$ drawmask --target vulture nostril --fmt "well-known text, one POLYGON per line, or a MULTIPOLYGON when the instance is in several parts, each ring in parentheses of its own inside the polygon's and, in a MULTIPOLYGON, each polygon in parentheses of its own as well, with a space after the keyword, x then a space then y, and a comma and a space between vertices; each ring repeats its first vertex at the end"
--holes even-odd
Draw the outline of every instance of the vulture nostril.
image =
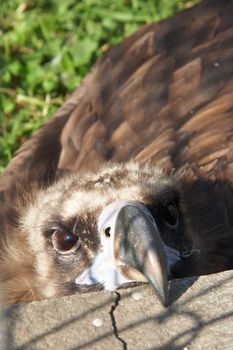
POLYGON ((111 235, 110 231, 111 229, 112 228, 108 227, 104 229, 105 236, 109 238, 111 235))

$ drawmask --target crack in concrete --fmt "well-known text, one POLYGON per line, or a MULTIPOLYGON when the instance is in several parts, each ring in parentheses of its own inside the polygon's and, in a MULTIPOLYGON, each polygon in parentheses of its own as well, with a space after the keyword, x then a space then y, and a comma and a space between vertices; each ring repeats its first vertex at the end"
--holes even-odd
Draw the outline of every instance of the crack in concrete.
POLYGON ((111 318, 112 324, 113 329, 115 337, 122 343, 123 349, 123 350, 127 350, 128 348, 127 344, 119 335, 118 331, 117 324, 114 313, 116 309, 119 304, 120 299, 121 301, 121 296, 119 292, 115 291, 116 296, 115 299, 114 304, 113 304, 109 313, 111 318))

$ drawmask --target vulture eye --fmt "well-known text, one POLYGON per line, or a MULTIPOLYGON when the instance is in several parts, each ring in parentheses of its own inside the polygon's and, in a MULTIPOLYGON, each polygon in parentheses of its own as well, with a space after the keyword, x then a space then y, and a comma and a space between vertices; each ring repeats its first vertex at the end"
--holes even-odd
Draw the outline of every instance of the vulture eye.
POLYGON ((165 207, 164 206, 163 213, 163 218, 165 222, 166 226, 168 226, 170 228, 176 228, 178 224, 178 211, 175 205, 176 204, 170 203, 165 207))
POLYGON ((66 231, 60 229, 56 229, 58 230, 55 230, 52 236, 52 242, 55 249, 57 251, 61 254, 65 254, 70 253, 76 250, 79 246, 79 238, 77 234, 72 232, 66 231))

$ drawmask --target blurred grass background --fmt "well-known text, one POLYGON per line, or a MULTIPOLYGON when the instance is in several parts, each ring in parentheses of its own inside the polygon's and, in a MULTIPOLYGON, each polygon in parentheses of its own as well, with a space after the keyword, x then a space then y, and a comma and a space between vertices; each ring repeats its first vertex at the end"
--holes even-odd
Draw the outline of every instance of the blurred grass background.
POLYGON ((97 59, 104 52, 144 24, 160 20, 172 15, 181 10, 196 4, 198 0, 59 0, 3 0, 0 7, 0 171, 2 171, 22 142, 47 120, 63 102, 68 94, 78 86, 83 78, 97 59))

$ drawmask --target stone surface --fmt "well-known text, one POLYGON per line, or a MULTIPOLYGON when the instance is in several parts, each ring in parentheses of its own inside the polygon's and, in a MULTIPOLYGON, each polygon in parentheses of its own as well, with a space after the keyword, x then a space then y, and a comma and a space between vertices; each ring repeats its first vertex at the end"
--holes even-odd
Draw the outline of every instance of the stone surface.
POLYGON ((233 349, 233 305, 232 301, 233 293, 233 270, 223 273, 195 278, 173 281, 171 286, 170 295, 171 305, 165 309, 159 302, 151 287, 143 286, 132 289, 120 290, 119 294, 115 293, 98 292, 36 302, 14 306, 9 311, 9 319, 5 321, 8 325, 8 349, 41 349, 112 349, 181 349, 185 350, 208 349, 233 349))

